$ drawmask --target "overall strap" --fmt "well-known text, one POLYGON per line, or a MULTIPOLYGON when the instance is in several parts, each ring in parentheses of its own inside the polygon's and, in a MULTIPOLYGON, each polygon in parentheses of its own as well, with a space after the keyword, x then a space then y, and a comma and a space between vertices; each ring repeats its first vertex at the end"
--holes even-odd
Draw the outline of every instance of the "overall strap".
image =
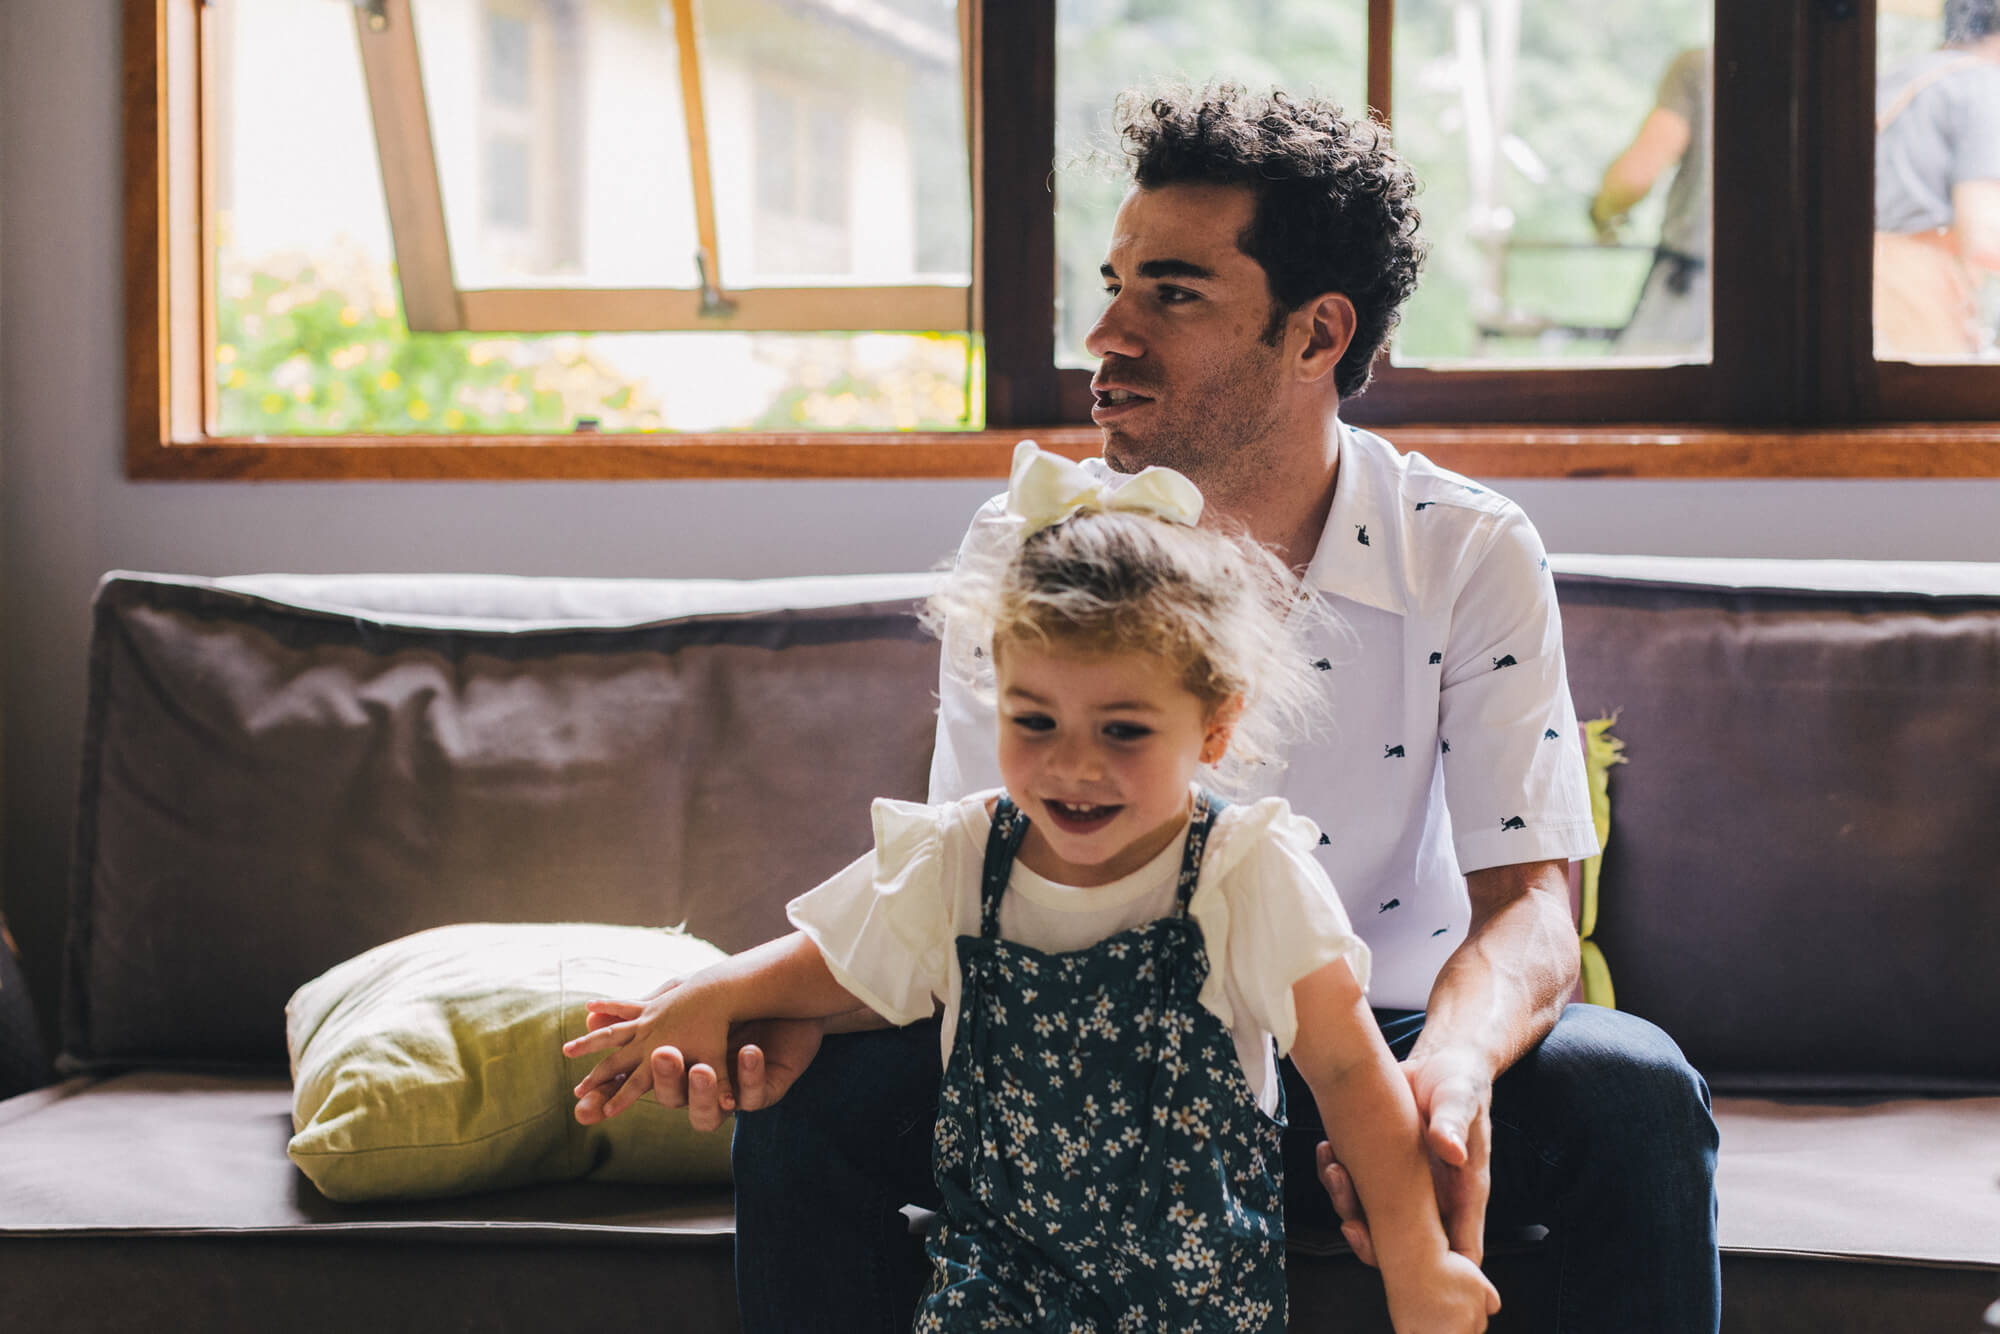
POLYGON ((1001 900, 1008 883, 1013 862, 1030 823, 1004 793, 997 799, 986 846, 981 888, 981 938, 994 939, 998 937, 998 917, 1001 900))
POLYGON ((1178 880, 1176 894, 1178 915, 1185 916, 1198 879, 1207 840, 1220 813, 1229 803, 1206 789, 1201 789, 1196 797, 1178 880))

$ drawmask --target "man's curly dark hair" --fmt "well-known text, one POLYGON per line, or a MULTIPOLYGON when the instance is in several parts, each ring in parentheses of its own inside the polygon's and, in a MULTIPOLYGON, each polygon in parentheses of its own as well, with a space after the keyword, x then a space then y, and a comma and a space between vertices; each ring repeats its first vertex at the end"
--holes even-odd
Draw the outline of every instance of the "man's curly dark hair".
POLYGON ((1335 383, 1342 398, 1360 394, 1369 382, 1374 360, 1400 318, 1400 307, 1414 290, 1425 249, 1414 199, 1418 186, 1410 167, 1389 147, 1387 131, 1369 119, 1348 119, 1332 102, 1277 93, 1252 95, 1234 84, 1120 95, 1114 120, 1136 184, 1145 189, 1177 184, 1243 184, 1257 192, 1256 213, 1237 245, 1265 271, 1274 308, 1263 338, 1275 344, 1287 315, 1323 292, 1341 292, 1352 302, 1358 319, 1353 341, 1336 368, 1335 383))

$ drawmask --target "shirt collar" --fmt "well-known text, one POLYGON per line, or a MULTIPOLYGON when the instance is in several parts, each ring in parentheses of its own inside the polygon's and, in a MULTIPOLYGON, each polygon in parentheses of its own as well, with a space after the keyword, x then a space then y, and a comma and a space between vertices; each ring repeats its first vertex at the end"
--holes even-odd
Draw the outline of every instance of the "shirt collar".
POLYGON ((1401 493, 1401 456, 1385 439, 1336 420, 1338 462, 1333 503, 1317 549, 1305 575, 1308 583, 1326 593, 1397 614, 1406 612, 1401 549, 1402 517, 1397 500, 1401 493))

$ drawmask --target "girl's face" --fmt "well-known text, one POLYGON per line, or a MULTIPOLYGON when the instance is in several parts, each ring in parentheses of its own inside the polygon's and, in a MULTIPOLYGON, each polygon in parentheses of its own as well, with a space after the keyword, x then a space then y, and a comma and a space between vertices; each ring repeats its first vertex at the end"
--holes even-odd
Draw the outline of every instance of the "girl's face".
POLYGON ((1138 654, 1091 652, 1031 640, 1009 639, 995 646, 999 718, 999 765, 1007 791, 1031 822, 1020 855, 1030 869, 1060 883, 1084 887, 1110 883, 1144 866, 1178 836, 1190 812, 1190 782, 1201 763, 1219 759, 1226 749, 1233 711, 1211 710, 1182 684, 1179 671, 1157 658, 1138 654))

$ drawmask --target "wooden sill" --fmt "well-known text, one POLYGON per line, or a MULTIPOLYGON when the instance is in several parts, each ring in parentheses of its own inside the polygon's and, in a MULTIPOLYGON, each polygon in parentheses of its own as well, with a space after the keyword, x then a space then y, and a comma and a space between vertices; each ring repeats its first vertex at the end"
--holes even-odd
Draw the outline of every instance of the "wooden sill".
MULTIPOLYGON (((1099 446, 1095 427, 1070 426, 949 433, 700 434, 628 436, 208 438, 183 442, 139 442, 128 453, 128 476, 146 480, 329 480, 915 479, 1004 477, 1013 445, 1028 437, 1071 457, 1087 457, 1099 446)), ((2000 478, 2000 423, 1848 427, 1833 429, 1729 429, 1664 426, 1446 426, 1417 424, 1379 429, 1397 445, 1476 478, 2000 478)))

